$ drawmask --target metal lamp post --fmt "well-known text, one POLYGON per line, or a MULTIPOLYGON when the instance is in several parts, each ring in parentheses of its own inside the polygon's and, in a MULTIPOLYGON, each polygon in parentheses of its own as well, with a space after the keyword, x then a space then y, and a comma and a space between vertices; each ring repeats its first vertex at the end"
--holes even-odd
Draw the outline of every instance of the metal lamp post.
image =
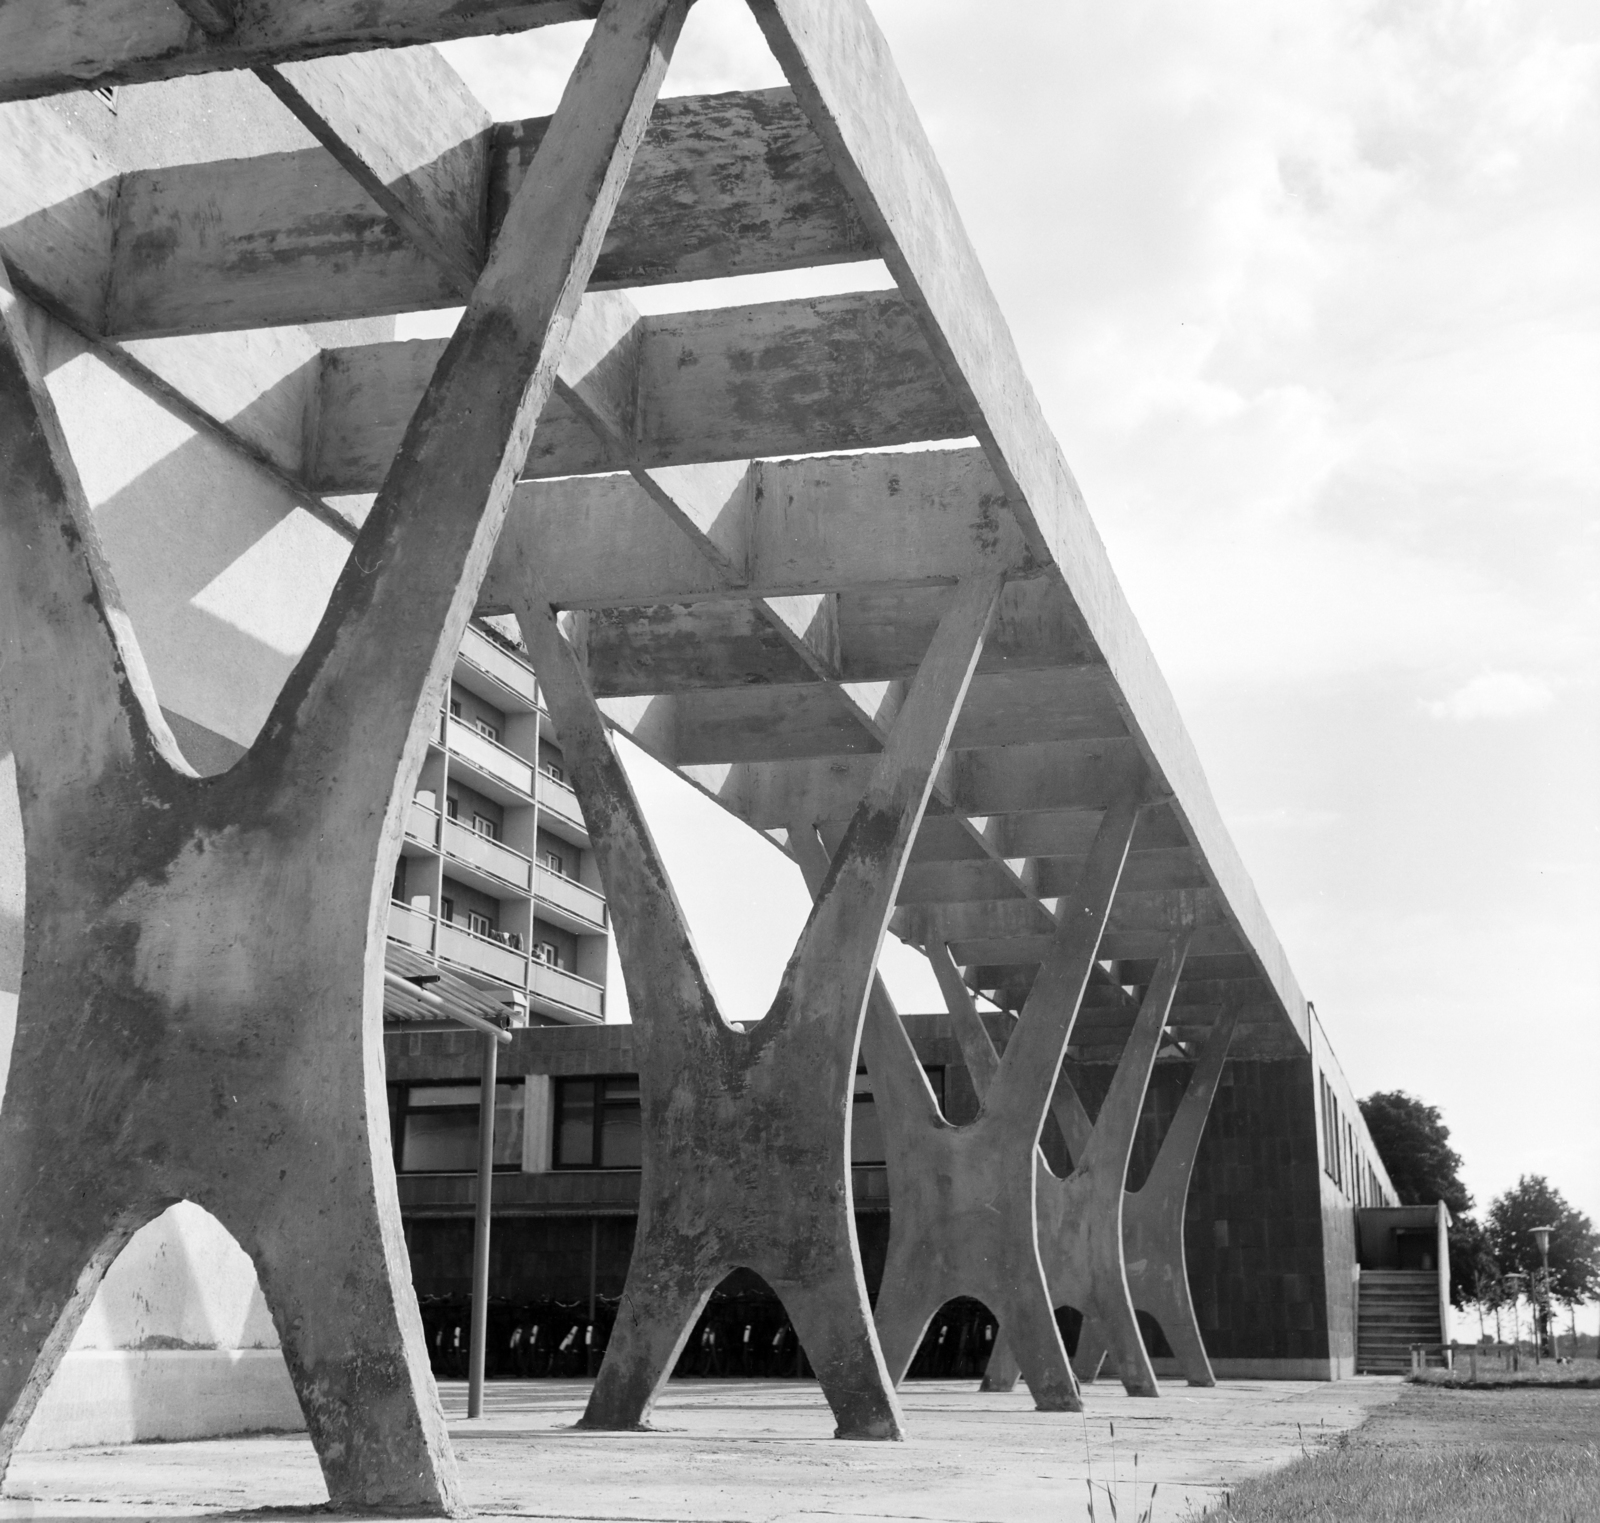
POLYGON ((1551 1357, 1558 1357, 1551 1331, 1549 1270, 1548 1249, 1552 1226, 1534 1226, 1531 1231, 1541 1254, 1542 1266, 1539 1297, 1541 1330, 1539 1347, 1542 1354, 1546 1337, 1551 1340, 1551 1357))

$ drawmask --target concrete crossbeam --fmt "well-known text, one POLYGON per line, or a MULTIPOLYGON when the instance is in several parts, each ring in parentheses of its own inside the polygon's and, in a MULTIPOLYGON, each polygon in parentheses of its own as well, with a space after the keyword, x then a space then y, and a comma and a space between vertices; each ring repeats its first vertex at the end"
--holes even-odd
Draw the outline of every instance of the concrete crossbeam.
MULTIPOLYGON (((869 292, 641 318, 626 368, 629 455, 633 464, 646 468, 862 448, 963 437, 966 422, 952 405, 908 307, 895 292, 869 292)), ((369 491, 387 468, 406 421, 444 345, 443 340, 414 340, 330 350, 326 356, 310 478, 318 491, 369 491)), ((566 401, 557 398, 542 418, 522 474, 527 478, 562 477, 616 469, 617 459, 566 401)))
POLYGON ((497 3, 445 7, 427 0, 388 0, 378 7, 363 0, 276 0, 235 8, 221 0, 191 0, 182 6, 161 0, 115 0, 87 27, 79 13, 46 0, 11 0, 0 13, 0 101, 220 70, 259 67, 334 53, 403 47, 461 37, 514 31, 596 16, 597 0, 501 0, 497 3))

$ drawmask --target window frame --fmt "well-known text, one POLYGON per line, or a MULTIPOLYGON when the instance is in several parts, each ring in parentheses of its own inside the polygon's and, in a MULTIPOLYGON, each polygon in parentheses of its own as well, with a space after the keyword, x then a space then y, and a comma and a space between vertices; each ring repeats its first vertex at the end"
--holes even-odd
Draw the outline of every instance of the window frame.
POLYGON ((604 1123, 607 1110, 618 1111, 631 1109, 639 1114, 642 1132, 642 1098, 638 1075, 625 1073, 558 1075, 552 1082, 551 1112, 552 1126, 550 1159, 552 1172, 637 1172, 641 1165, 637 1163, 611 1164, 603 1162, 604 1123), (593 1086, 589 1104, 592 1112, 589 1162, 567 1162, 562 1159, 562 1135, 570 1088, 580 1084, 593 1086), (605 1088, 612 1084, 629 1085, 634 1093, 616 1100, 609 1100, 605 1088))
MULTIPOLYGON (((476 1122, 480 1108, 480 1101, 442 1106, 412 1106, 411 1099, 412 1090, 471 1087, 480 1088, 479 1081, 474 1079, 393 1082, 387 1085, 391 1130, 391 1154, 396 1177, 461 1177, 476 1174, 476 1164, 466 1169, 407 1169, 404 1164, 407 1121, 413 1110, 436 1116, 469 1114, 474 1118, 473 1135, 474 1151, 478 1142, 476 1122)), ((513 1096, 513 1104, 504 1108, 522 1110, 525 1127, 525 1083, 521 1077, 497 1078, 495 1116, 503 1109, 498 1103, 502 1093, 513 1096)), ((522 1169, 522 1151, 520 1147, 514 1161, 493 1163, 495 1174, 521 1173, 522 1169)))

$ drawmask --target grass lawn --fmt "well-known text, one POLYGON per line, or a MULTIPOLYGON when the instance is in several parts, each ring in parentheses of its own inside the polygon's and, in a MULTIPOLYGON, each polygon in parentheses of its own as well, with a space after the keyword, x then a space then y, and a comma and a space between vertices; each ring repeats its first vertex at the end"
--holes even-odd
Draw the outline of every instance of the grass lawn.
POLYGON ((1600 1390, 1538 1384, 1512 1389, 1445 1387, 1433 1381, 1406 1385, 1395 1405, 1380 1409, 1361 1427, 1275 1473, 1240 1483, 1224 1505, 1204 1513, 1205 1523, 1527 1523, 1591 1523, 1600 1518, 1600 1390))

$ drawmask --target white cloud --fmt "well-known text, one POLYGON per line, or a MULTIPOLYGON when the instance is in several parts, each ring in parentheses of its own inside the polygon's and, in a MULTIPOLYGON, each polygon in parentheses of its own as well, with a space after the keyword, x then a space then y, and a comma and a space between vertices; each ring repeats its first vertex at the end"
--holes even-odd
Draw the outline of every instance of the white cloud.
POLYGON ((1512 718, 1540 711, 1554 701, 1554 692, 1550 684, 1542 679, 1513 672, 1483 672, 1443 699, 1426 701, 1423 708, 1435 719, 1458 721, 1512 718))

